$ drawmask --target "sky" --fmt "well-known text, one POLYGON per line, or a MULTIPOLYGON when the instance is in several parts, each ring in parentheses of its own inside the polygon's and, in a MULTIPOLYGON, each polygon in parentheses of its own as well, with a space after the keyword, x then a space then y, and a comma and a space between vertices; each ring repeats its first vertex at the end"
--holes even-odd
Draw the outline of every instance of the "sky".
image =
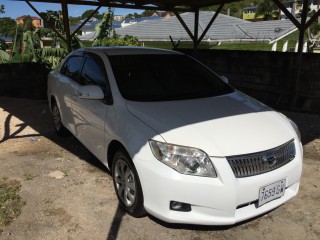
MULTIPOLYGON (((23 15, 39 16, 24 2, 16 1, 0 0, 0 4, 5 6, 5 13, 0 15, 0 17, 10 17, 15 19, 16 18, 23 15)), ((82 13, 89 9, 94 9, 97 7, 95 6, 71 5, 68 5, 69 11, 69 16, 73 16, 73 17, 82 15, 82 13)), ((41 3, 31 2, 32 5, 40 12, 44 12, 47 10, 61 10, 61 6, 60 4, 48 3, 41 3)), ((114 12, 115 15, 127 15, 128 13, 132 13, 136 12, 140 13, 142 12, 141 10, 129 9, 122 9, 116 8, 114 12)), ((105 9, 107 8, 101 8, 98 12, 102 13, 107 10, 105 9)))

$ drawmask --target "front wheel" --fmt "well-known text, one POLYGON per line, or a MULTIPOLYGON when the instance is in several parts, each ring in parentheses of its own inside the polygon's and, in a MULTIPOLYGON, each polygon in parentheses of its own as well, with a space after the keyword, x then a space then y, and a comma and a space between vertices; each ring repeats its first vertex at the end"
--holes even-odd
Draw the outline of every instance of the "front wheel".
POLYGON ((125 151, 119 150, 114 156, 113 160, 112 171, 114 186, 118 199, 122 208, 128 212, 131 216, 138 217, 145 216, 146 212, 143 206, 143 197, 142 190, 139 178, 131 159, 125 151))

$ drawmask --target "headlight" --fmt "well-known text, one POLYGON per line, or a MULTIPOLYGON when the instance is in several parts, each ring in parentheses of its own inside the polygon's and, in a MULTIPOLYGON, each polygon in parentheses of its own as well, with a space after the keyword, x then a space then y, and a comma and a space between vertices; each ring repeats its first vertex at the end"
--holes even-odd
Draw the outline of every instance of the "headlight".
POLYGON ((298 127, 292 120, 288 118, 289 121, 296 132, 297 135, 301 143, 301 135, 298 127))
POLYGON ((153 140, 149 140, 150 146, 154 155, 157 159, 180 173, 190 175, 200 176, 205 177, 217 177, 217 175, 213 165, 206 153, 198 149, 188 147, 180 146, 159 142, 153 140))

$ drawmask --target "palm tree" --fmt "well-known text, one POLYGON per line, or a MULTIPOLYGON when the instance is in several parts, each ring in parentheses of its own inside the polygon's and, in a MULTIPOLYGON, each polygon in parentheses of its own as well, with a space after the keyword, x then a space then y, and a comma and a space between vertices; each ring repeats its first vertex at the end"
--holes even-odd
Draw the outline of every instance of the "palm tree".
POLYGON ((255 18, 257 18, 259 16, 263 16, 263 17, 265 21, 272 20, 274 15, 278 15, 279 14, 276 10, 275 12, 276 7, 273 1, 271 0, 264 0, 258 7, 256 10, 255 14, 255 18))

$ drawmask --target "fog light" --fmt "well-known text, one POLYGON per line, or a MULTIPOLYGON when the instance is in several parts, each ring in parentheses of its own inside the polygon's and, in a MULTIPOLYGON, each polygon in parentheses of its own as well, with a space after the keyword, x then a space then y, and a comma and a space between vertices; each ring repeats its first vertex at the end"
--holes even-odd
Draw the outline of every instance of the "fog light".
POLYGON ((170 201, 170 210, 177 211, 186 212, 190 212, 191 210, 191 206, 190 204, 174 201, 170 201))

